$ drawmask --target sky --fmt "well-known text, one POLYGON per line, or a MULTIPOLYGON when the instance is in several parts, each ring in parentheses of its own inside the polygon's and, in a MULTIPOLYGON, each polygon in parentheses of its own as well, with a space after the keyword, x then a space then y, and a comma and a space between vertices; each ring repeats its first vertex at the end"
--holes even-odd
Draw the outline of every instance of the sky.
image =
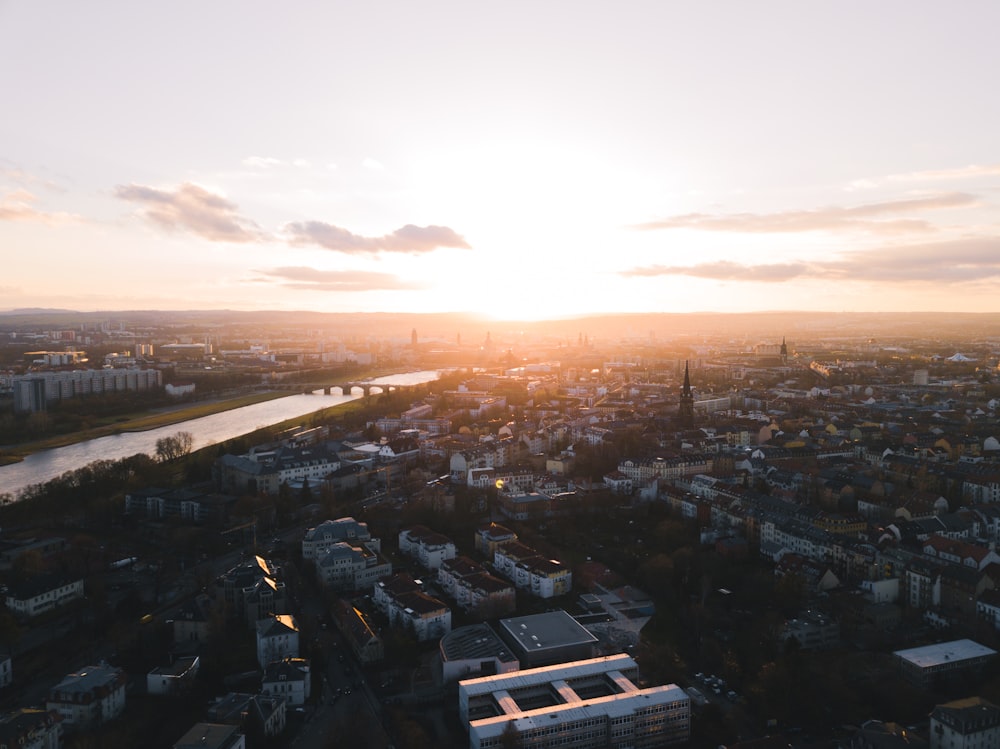
POLYGON ((542 319, 611 312, 804 310, 1000 312, 1000 43, 1000 2, 841 2, 545 1, 303 2, 0 0, 0 308, 51 307, 85 310, 162 309, 315 310, 333 312, 473 312, 503 319, 542 319))

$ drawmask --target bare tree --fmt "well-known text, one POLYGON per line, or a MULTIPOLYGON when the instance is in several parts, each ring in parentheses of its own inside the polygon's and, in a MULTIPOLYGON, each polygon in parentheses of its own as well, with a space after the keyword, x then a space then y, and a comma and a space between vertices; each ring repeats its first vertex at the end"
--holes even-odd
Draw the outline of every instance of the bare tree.
POLYGON ((181 431, 171 436, 160 438, 156 441, 156 448, 155 448, 157 459, 162 462, 168 462, 184 456, 191 452, 193 444, 193 435, 189 432, 181 431))

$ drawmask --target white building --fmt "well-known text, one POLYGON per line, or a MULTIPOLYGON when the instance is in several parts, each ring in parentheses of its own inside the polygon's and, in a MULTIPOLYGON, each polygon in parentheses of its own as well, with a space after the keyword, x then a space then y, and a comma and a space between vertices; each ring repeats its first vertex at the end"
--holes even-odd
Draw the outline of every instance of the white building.
POLYGON ((359 546, 353 546, 345 542, 339 542, 332 545, 316 564, 317 577, 324 587, 333 590, 352 591, 370 589, 379 579, 391 575, 393 565, 366 544, 359 546))
POLYGON ((961 639, 893 652, 900 665, 902 675, 909 681, 919 686, 927 685, 937 678, 961 678, 968 674, 980 671, 997 655, 997 651, 969 639, 961 639))
POLYGON ((59 713, 65 727, 69 730, 82 730, 96 727, 121 715, 125 708, 125 688, 127 680, 124 670, 104 664, 86 667, 78 672, 69 674, 48 693, 45 709, 59 713))
POLYGON ((352 517, 344 517, 334 520, 327 520, 315 527, 307 530, 302 542, 302 555, 304 560, 318 561, 337 543, 346 543, 352 545, 365 544, 380 552, 380 540, 372 538, 366 523, 357 521, 352 517))
POLYGON ((293 616, 289 615, 272 615, 271 617, 258 621, 256 629, 257 651, 258 662, 261 668, 265 668, 269 662, 290 658, 299 658, 299 632, 297 624, 293 616))
POLYGON ((1000 708, 978 697, 973 697, 936 706, 930 714, 930 749, 987 749, 1000 746, 1000 708))
POLYGON ((411 633, 417 641, 427 641, 439 638, 451 631, 451 609, 441 601, 425 593, 418 582, 403 573, 392 578, 380 581, 373 586, 373 602, 389 620, 391 625, 403 628, 411 633))
POLYGON ((278 698, 283 698, 289 705, 296 706, 304 705, 311 695, 311 682, 310 663, 307 659, 295 658, 287 658, 282 660, 269 662, 264 670, 261 690, 262 694, 278 698))
POLYGON ((495 550, 493 563, 496 571, 514 583, 515 587, 539 598, 549 598, 570 593, 572 586, 572 572, 558 560, 544 558, 534 550, 518 542, 512 542, 495 550))
POLYGON ((36 372, 26 375, 14 377, 15 410, 20 412, 42 410, 47 403, 81 396, 114 392, 153 390, 159 388, 162 382, 162 372, 154 369, 116 369, 80 370, 61 372, 36 372))
POLYGON ((341 464, 339 458, 321 445, 287 445, 273 448, 255 448, 245 455, 224 455, 213 464, 213 473, 221 490, 231 493, 260 493, 277 494, 283 484, 300 485, 305 481, 317 487, 326 476, 339 469, 341 464))
POLYGON ((9 589, 6 596, 6 607, 16 615, 29 618, 34 617, 58 607, 73 600, 83 598, 84 594, 84 584, 82 579, 68 581, 61 578, 45 576, 26 581, 9 589))
POLYGON ((418 525, 401 530, 398 537, 399 548, 400 552, 416 560, 423 567, 428 570, 438 570, 444 561, 454 559, 456 555, 455 545, 449 538, 422 525, 418 525))
POLYGON ((636 686, 638 666, 630 656, 621 654, 463 681, 459 683, 459 718, 469 727, 470 749, 488 749, 506 745, 509 733, 514 732, 520 747, 549 747, 557 743, 575 746, 627 748, 659 747, 688 741, 690 734, 690 698, 677 684, 643 688, 636 686))

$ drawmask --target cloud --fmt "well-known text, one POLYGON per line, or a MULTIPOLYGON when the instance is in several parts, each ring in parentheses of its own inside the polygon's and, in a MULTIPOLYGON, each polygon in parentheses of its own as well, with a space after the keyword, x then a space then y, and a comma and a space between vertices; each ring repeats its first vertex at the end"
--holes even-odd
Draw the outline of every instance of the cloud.
POLYGON ((337 226, 318 221, 288 223, 284 228, 289 243, 295 246, 314 245, 335 251, 350 253, 364 253, 385 252, 418 254, 432 251, 438 248, 451 248, 472 249, 463 237, 447 227, 433 225, 422 227, 409 224, 390 234, 380 237, 364 237, 337 226))
POLYGON ((917 171, 887 175, 877 178, 867 178, 856 180, 850 183, 848 189, 872 189, 885 182, 905 183, 935 181, 947 181, 973 179, 983 177, 993 177, 1000 176, 1000 164, 984 165, 972 164, 967 166, 947 169, 917 171))
POLYGON ((326 271, 308 267, 282 267, 258 271, 270 280, 275 280, 285 287, 300 290, 354 292, 388 290, 407 290, 424 288, 419 284, 403 280, 391 274, 361 271, 326 271))
POLYGON ((28 172, 14 162, 0 158, 0 178, 7 180, 18 186, 35 188, 42 187, 50 191, 61 193, 65 193, 67 189, 51 180, 43 178, 28 172))
POLYGON ((38 219, 42 214, 31 205, 37 200, 36 196, 24 189, 17 189, 6 194, 0 198, 0 220, 8 220, 13 221, 38 219))
POLYGON ((72 214, 60 212, 48 212, 40 210, 33 205, 37 202, 37 196, 25 189, 19 188, 0 196, 0 221, 30 221, 51 224, 55 224, 80 221, 79 217, 72 214))
POLYGON ((1000 279, 1000 237, 977 237, 948 241, 884 246, 845 254, 830 260, 756 265, 722 261, 685 266, 650 266, 631 269, 620 274, 627 277, 685 276, 724 281, 778 283, 800 278, 836 282, 906 283, 912 282, 941 283, 963 283, 1000 279))
POLYGON ((169 231, 186 231, 211 241, 244 243, 263 241, 268 237, 254 222, 239 215, 235 204, 222 197, 191 183, 185 183, 173 190, 165 190, 134 184, 116 186, 114 192, 116 197, 141 206, 140 215, 152 224, 169 231))
POLYGON ((932 210, 974 206, 978 202, 976 196, 959 192, 951 192, 899 200, 865 204, 852 207, 828 207, 811 210, 788 211, 762 214, 745 213, 733 214, 711 214, 695 213, 675 216, 665 219, 641 224, 634 227, 643 230, 650 230, 683 228, 711 231, 755 233, 788 233, 818 231, 862 231, 879 234, 931 232, 936 229, 924 220, 908 218, 890 218, 897 215, 932 210))
POLYGON ((887 246, 850 253, 818 265, 828 279, 885 282, 912 282, 957 283, 981 281, 1000 277, 1000 237, 987 236, 966 238, 947 241, 887 246))
POLYGON ((282 167, 286 167, 307 168, 311 166, 310 162, 304 159, 298 158, 291 160, 287 160, 271 157, 250 156, 242 160, 242 164, 247 167, 254 169, 268 169, 282 167))
POLYGON ((384 166, 378 161, 372 158, 368 157, 363 160, 362 165, 366 168, 380 171, 384 170, 384 166))
POLYGON ((757 282, 783 282, 808 273, 809 266, 801 263, 749 265, 727 261, 719 261, 691 266, 652 266, 624 271, 621 275, 629 277, 650 277, 666 275, 683 275, 720 280, 752 281, 757 282))

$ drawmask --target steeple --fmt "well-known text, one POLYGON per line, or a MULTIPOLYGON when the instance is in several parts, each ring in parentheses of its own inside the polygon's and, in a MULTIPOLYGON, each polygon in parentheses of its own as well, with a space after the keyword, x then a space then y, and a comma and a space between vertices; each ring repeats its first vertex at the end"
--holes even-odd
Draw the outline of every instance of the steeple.
POLYGON ((694 397, 691 387, 688 361, 685 361, 685 369, 683 383, 679 401, 678 418, 679 425, 686 430, 694 427, 694 397))
POLYGON ((788 351, 785 339, 783 335, 782 343, 780 349, 780 355, 782 363, 787 363, 787 359, 788 351))

